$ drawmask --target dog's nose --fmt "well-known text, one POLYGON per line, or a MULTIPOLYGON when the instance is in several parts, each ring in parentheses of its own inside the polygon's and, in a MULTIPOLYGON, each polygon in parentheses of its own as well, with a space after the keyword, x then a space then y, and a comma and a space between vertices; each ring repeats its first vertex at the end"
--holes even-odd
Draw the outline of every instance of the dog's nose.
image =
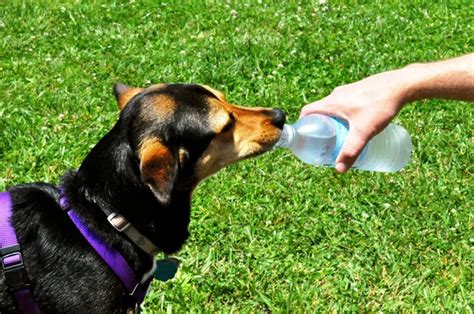
POLYGON ((281 129, 282 129, 284 124, 286 120, 286 116, 283 110, 278 108, 276 109, 271 110, 271 121, 273 125, 281 129))

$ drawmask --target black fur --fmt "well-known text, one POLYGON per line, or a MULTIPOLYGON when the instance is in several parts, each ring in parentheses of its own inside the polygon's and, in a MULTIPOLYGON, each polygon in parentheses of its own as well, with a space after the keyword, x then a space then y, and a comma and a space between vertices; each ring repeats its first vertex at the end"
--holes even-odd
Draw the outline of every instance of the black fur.
MULTIPOLYGON (((117 123, 108 134, 103 137, 87 156, 78 170, 67 173, 61 183, 69 202, 90 228, 119 250, 139 276, 151 268, 153 259, 141 251, 109 225, 100 207, 122 213, 145 235, 166 253, 173 253, 180 249, 187 238, 190 213, 190 201, 192 190, 197 183, 193 175, 193 166, 214 136, 208 125, 208 107, 205 99, 216 96, 200 86, 194 85, 169 85, 163 90, 135 95, 123 110, 117 123), (141 140, 151 136, 161 138, 175 155, 179 148, 185 148, 189 156, 189 162, 180 166, 168 206, 160 203, 142 179, 139 167, 138 146, 141 140), (177 109, 172 117, 164 120, 154 116, 152 98, 158 93, 165 93, 175 100, 177 109)), ((89 245, 59 206, 59 188, 45 183, 35 183, 10 187, 14 208, 12 221, 22 248, 26 266, 34 295, 43 313, 124 313, 131 305, 131 301, 118 279, 89 245)), ((2 273, 0 276, 0 313, 14 313, 15 308, 11 295, 7 290, 2 273)))

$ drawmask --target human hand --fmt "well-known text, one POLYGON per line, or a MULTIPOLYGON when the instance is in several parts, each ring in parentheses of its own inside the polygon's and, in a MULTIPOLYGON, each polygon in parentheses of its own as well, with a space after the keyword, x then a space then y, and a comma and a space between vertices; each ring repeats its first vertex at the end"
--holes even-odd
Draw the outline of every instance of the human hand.
POLYGON ((337 87, 326 97, 303 107, 300 116, 304 116, 315 113, 339 117, 347 121, 350 127, 348 135, 344 144, 336 160, 336 170, 342 173, 347 171, 354 163, 365 146, 370 140, 374 136, 383 130, 398 113, 403 106, 408 101, 410 94, 410 85, 408 81, 409 75, 403 70, 395 70, 374 75, 357 82, 337 87))

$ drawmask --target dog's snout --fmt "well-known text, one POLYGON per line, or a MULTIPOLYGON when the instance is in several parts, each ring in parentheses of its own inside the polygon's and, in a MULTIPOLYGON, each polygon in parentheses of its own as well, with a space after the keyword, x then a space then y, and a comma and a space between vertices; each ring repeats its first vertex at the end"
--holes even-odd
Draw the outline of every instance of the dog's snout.
POLYGON ((281 129, 283 126, 286 120, 286 116, 283 110, 278 108, 270 111, 271 119, 272 124, 277 127, 281 129))

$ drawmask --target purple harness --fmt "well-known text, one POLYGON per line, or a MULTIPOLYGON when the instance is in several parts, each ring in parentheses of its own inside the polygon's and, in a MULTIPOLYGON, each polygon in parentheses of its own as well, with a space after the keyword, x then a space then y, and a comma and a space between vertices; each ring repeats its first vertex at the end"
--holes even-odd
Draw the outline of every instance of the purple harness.
POLYGON ((0 192, 0 254, 3 272, 5 280, 10 292, 14 295, 18 309, 24 313, 40 313, 38 306, 34 299, 30 286, 29 281, 23 261, 23 257, 21 251, 16 235, 11 223, 12 213, 12 204, 9 192, 0 192))
MULTIPOLYGON (((9 192, 0 192, 0 255, 3 268, 3 272, 7 285, 14 296, 18 309, 23 313, 40 313, 38 305, 35 301, 30 287, 19 244, 14 229, 11 224, 12 206, 11 198, 9 192)), ((138 280, 134 272, 121 254, 85 225, 73 209, 68 206, 66 198, 61 196, 60 203, 61 207, 66 211, 74 224, 83 236, 119 279, 137 306, 142 303, 153 277, 145 279, 142 281, 138 280)))
POLYGON ((142 282, 137 279, 136 275, 124 258, 118 251, 106 243, 102 238, 87 227, 76 213, 73 208, 70 208, 64 195, 60 199, 60 205, 67 213, 76 227, 97 253, 115 274, 119 279, 129 294, 134 300, 137 306, 143 302, 153 277, 147 278, 142 282))

